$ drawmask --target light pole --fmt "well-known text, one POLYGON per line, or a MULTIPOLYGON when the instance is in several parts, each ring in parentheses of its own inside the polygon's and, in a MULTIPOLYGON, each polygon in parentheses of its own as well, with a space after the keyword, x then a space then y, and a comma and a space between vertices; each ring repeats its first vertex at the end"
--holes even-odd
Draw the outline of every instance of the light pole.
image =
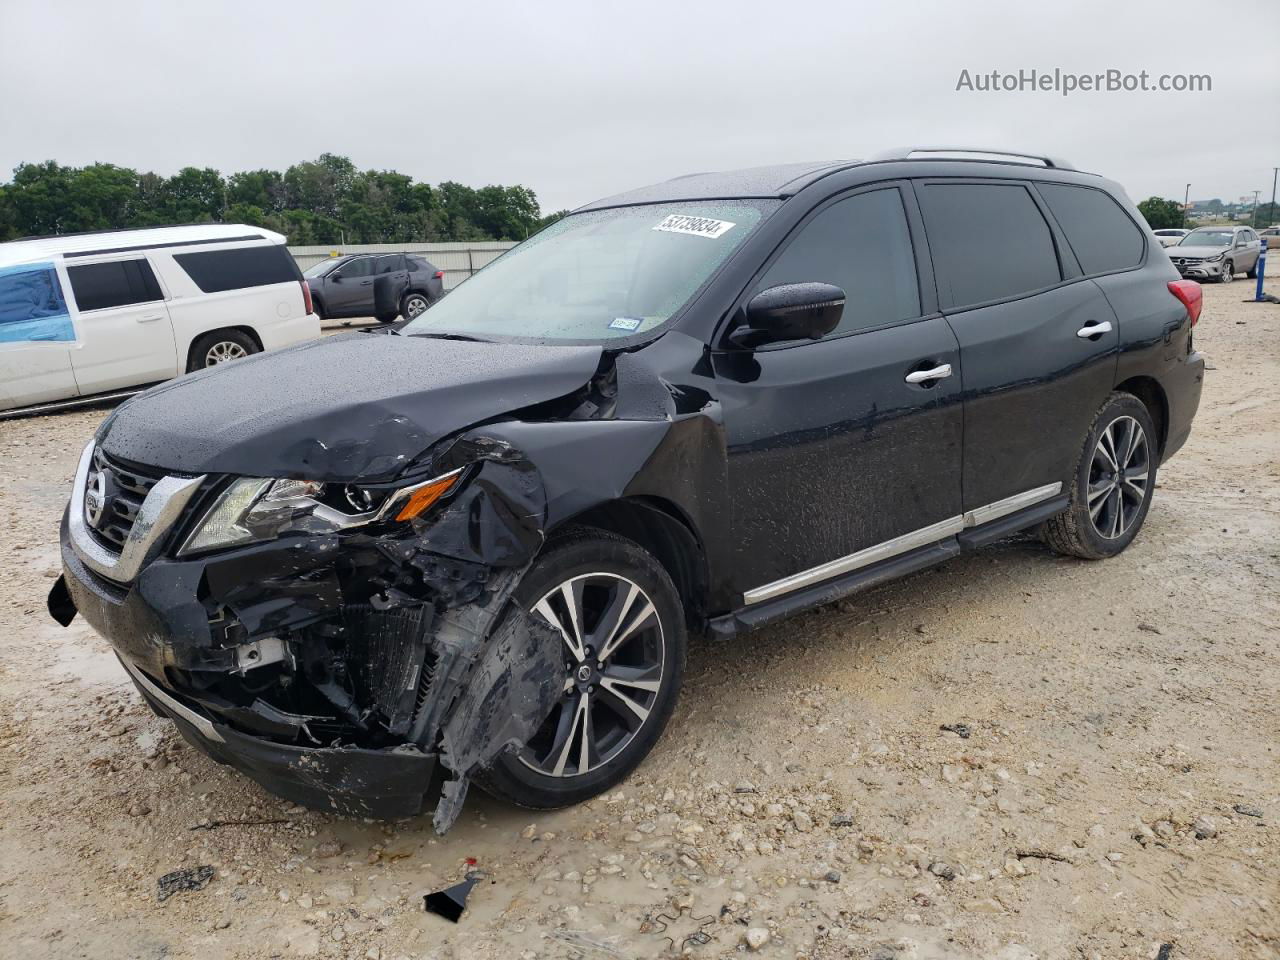
POLYGON ((1254 200, 1251 219, 1251 225, 1255 228, 1258 226, 1257 221, 1258 198, 1261 191, 1257 190, 1253 190, 1254 200))
POLYGON ((1186 229, 1187 212, 1189 203, 1189 191, 1190 185, 1188 182, 1184 194, 1184 202, 1182 210, 1182 219, 1181 228, 1186 229))
POLYGON ((1276 200, 1277 174, 1280 173, 1280 168, 1273 168, 1273 189, 1271 198, 1270 213, 1273 219, 1280 221, 1280 217, 1277 217, 1276 200))

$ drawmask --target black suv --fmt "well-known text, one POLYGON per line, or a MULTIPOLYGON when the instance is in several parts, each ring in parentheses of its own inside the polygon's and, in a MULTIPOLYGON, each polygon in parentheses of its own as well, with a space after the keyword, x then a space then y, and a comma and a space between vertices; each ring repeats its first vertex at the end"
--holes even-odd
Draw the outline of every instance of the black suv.
POLYGON ((419 255, 395 253, 391 254, 355 254, 325 260, 311 266, 302 273, 311 291, 315 312, 323 319, 373 316, 387 324, 400 316, 411 321, 444 296, 444 272, 419 255))
POLYGON ((469 781, 519 804, 546 808, 582 800, 619 782, 653 747, 677 700, 689 632, 729 637, 1028 528, 1058 552, 1095 561, 1120 553, 1138 534, 1151 503, 1158 466, 1186 441, 1200 397, 1204 363, 1191 344, 1201 288, 1180 278, 1118 185, 1053 160, 992 154, 988 160, 899 151, 868 162, 808 163, 684 177, 592 203, 516 247, 414 321, 279 350, 162 385, 120 406, 84 450, 60 536, 65 573, 50 595, 50 612, 64 624, 79 611, 113 646, 147 701, 201 748, 291 799, 364 815, 408 815, 433 799, 438 830, 455 818, 469 781))

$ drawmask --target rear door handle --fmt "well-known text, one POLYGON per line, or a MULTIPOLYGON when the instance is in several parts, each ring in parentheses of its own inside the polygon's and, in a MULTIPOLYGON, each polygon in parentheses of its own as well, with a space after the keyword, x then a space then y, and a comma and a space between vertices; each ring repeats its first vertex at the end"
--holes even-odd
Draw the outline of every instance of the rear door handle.
POLYGON ((912 372, 905 377, 905 382, 913 384, 919 384, 927 381, 943 379, 952 376, 952 368, 950 364, 945 363, 933 368, 912 372))
POLYGON ((164 319, 163 315, 148 315, 136 318, 136 322, 141 323, 146 323, 158 321, 164 319))
POLYGON ((1083 327, 1076 331, 1076 336, 1080 338, 1089 338, 1111 332, 1113 328, 1110 321, 1097 322, 1091 321, 1083 327))

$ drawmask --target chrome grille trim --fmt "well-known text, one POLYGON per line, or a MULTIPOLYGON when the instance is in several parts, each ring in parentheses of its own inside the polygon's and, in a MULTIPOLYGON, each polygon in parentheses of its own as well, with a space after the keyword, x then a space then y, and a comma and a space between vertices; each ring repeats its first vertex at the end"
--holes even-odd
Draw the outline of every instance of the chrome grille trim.
POLYGON ((205 475, 189 478, 164 476, 152 485, 136 511, 136 517, 117 555, 93 534, 85 515, 85 496, 88 479, 95 462, 95 444, 92 440, 83 451, 76 472, 68 514, 69 535, 72 547, 79 559, 90 569, 102 576, 118 583, 131 583, 144 565, 153 556, 160 543, 182 514, 187 504, 200 488, 205 479, 205 475))

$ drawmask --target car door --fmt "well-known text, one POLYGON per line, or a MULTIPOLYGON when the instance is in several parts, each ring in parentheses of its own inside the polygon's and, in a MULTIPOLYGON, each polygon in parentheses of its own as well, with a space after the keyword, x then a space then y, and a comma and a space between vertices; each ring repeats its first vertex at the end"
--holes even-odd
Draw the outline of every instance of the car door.
POLYGON ((373 275, 374 257, 361 256, 344 263, 331 272, 326 279, 325 292, 327 300, 325 306, 327 315, 347 317, 372 315, 374 306, 373 275))
POLYGON ((1113 386, 1119 343, 1118 321, 1098 286, 1086 278, 1065 247, 1065 239, 1028 183, 1013 181, 965 181, 948 179, 916 182, 942 309, 959 343, 964 395, 963 503, 965 512, 989 520, 1064 493, 1092 417, 1113 386))
POLYGON ((71 364, 71 354, 75 340, 75 331, 65 299, 63 281, 53 260, 0 267, 0 411, 74 397, 78 392, 71 364))
POLYGON ((403 295, 408 285, 408 269, 403 254, 378 255, 375 259, 375 294, 372 315, 381 317, 398 313, 403 295))
POLYGON ((1250 229, 1245 228, 1239 232, 1238 239, 1243 245, 1236 260, 1238 270, 1246 272, 1253 270, 1260 254, 1261 244, 1255 233, 1250 229))
POLYGON ((723 410, 737 587, 748 604, 773 599, 949 535, 936 527, 959 516, 961 452, 960 358, 956 340, 935 307, 931 286, 920 287, 918 273, 929 269, 913 239, 921 230, 913 201, 896 182, 839 196, 819 205, 791 234, 742 298, 784 283, 827 282, 845 289, 846 301, 840 325, 822 340, 775 344, 750 351, 725 349, 712 354, 723 410))
POLYGON ((81 394, 90 394, 169 379, 179 372, 172 326, 163 291, 147 258, 139 256, 97 260, 90 262, 68 261, 66 270, 78 320, 80 342, 72 353, 72 365, 81 394))

